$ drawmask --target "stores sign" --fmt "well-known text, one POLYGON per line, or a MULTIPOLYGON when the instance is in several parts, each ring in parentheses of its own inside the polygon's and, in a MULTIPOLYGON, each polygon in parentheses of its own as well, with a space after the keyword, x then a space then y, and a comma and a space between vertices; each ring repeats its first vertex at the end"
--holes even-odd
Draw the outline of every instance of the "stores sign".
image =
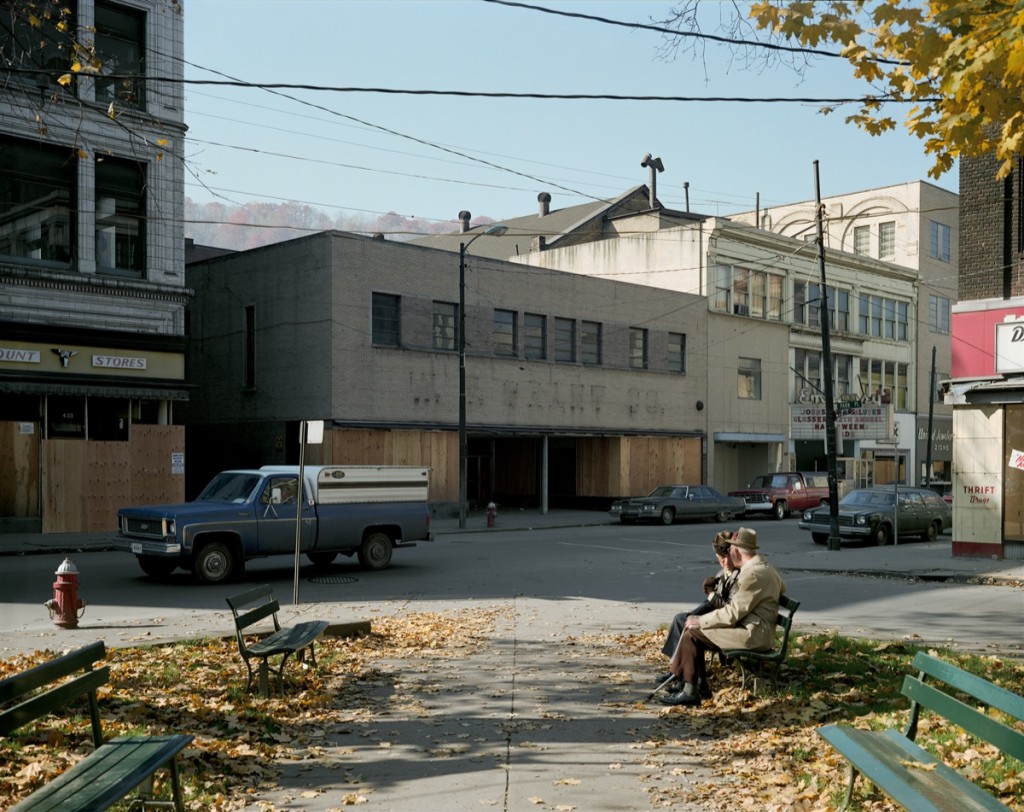
POLYGON ((996 324, 996 355, 995 364, 997 373, 1014 373, 1024 371, 1024 321, 1006 321, 996 324))

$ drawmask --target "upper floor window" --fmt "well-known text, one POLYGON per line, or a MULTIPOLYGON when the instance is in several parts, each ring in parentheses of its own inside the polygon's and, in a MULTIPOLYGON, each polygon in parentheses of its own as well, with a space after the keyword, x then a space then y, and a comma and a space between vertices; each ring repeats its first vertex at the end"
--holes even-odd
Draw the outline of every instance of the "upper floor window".
POLYGON ((859 361, 859 387, 861 396, 877 396, 881 403, 891 403, 899 410, 909 409, 908 365, 904 363, 862 357, 859 361))
MULTIPOLYGON (((820 284, 797 281, 794 285, 794 322, 817 328, 821 327, 821 309, 822 301, 820 284)), ((850 291, 829 286, 826 289, 830 319, 829 324, 832 329, 843 331, 850 331, 850 291)))
POLYGON ((0 136, 0 256, 20 260, 31 260, 64 267, 69 266, 74 258, 76 242, 75 213, 77 206, 75 200, 77 158, 70 149, 45 146, 35 142, 22 141, 0 136))
POLYGON ((879 224, 879 258, 884 260, 895 258, 895 247, 896 225, 895 221, 888 221, 879 224))
POLYGON ((146 264, 146 174, 142 165, 134 161, 104 156, 96 161, 96 216, 95 223, 97 271, 122 275, 143 276, 146 264))
POLYGON ((853 250, 855 254, 866 255, 870 255, 870 227, 866 225, 853 227, 853 250))
POLYGON ((399 346, 401 338, 400 329, 400 296, 374 292, 372 296, 372 307, 371 322, 372 344, 380 346, 399 346))
POLYGON ((538 314, 525 313, 524 318, 524 356, 529 359, 541 360, 546 358, 547 337, 546 332, 546 316, 538 314))
POLYGON ((599 322, 581 321, 581 359, 584 364, 597 365, 602 364, 602 326, 599 322))
POLYGON ((909 337, 909 303, 868 294, 863 292, 859 298, 859 312, 858 317, 859 333, 877 338, 883 338, 900 341, 907 341, 909 337))
POLYGON ((761 359, 739 357, 738 362, 738 398, 761 400, 761 359))
POLYGON ((493 339, 494 353, 498 355, 515 357, 517 353, 517 313, 513 311, 495 309, 493 323, 493 339))
POLYGON ((648 329, 631 327, 629 332, 630 352, 629 357, 630 367, 637 369, 647 369, 649 364, 648 349, 648 329))
POLYGON ((57 88, 56 80, 60 74, 68 70, 73 59, 73 34, 75 30, 75 16, 72 2, 16 3, 8 0, 0 13, 0 62, 5 68, 26 71, 22 73, 5 74, 5 89, 10 89, 10 83, 17 83, 34 94, 41 92, 46 93, 57 88), (46 70, 47 74, 33 73, 46 70))
POLYGON ((555 350, 554 360, 564 362, 576 362, 576 324, 573 319, 561 318, 555 318, 554 330, 555 350))
POLYGON ((458 304, 438 301, 434 301, 432 315, 433 343, 434 349, 452 351, 456 350, 458 324, 457 326, 458 304))
POLYGON ((768 319, 778 320, 782 318, 783 284, 783 277, 761 271, 753 271, 724 264, 715 264, 714 269, 714 290, 712 296, 712 308, 717 311, 768 319))
POLYGON ((96 100, 104 104, 115 103, 144 110, 145 40, 145 14, 137 10, 97 0, 95 8, 95 41, 97 56, 101 64, 95 83, 96 100))
POLYGON ((686 334, 668 332, 667 358, 669 367, 672 371, 686 373, 686 334))
POLYGON ((930 229, 929 256, 945 262, 950 262, 950 250, 951 230, 949 226, 935 221, 930 221, 930 229))
MULTIPOLYGON (((824 396, 824 388, 822 372, 822 355, 820 351, 796 349, 794 369, 797 374, 794 380, 793 403, 816 401, 824 396)), ((852 376, 855 360, 852 356, 840 354, 832 354, 833 370, 833 393, 836 397, 850 394, 852 390, 852 376)))
POLYGON ((951 303, 948 298, 933 295, 929 295, 929 328, 932 333, 946 334, 950 334, 950 325, 951 303))

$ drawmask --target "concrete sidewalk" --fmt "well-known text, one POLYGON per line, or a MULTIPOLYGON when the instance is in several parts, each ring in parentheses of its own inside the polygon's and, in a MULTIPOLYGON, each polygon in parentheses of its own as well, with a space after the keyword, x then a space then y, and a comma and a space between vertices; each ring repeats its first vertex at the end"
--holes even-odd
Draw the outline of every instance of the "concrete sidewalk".
MULTIPOLYGON (((804 571, 889 577, 903 577, 955 582, 987 582, 1024 584, 1024 561, 983 558, 954 558, 951 553, 949 533, 933 541, 896 544, 887 549, 886 555, 880 559, 872 546, 854 547, 844 546, 840 554, 818 545, 795 552, 774 552, 770 559, 778 568, 804 571)), ((434 518, 430 528, 436 536, 484 532, 491 534, 539 529, 607 525, 613 521, 602 511, 590 511, 558 509, 542 514, 538 509, 500 511, 494 527, 487 528, 485 513, 473 513, 467 517, 466 527, 460 529, 457 517, 434 518)), ((68 554, 111 550, 116 533, 112 532, 39 534, 27 533, 0 533, 0 556, 64 553, 68 554)))

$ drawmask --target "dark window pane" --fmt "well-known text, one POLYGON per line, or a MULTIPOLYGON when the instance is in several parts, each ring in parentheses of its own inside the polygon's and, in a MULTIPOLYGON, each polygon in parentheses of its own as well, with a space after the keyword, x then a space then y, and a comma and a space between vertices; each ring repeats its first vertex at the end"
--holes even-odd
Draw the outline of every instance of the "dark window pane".
POLYGON ((145 221, 146 205, 144 168, 137 162, 108 157, 104 157, 96 162, 96 259, 98 271, 120 275, 142 276, 145 268, 145 221))
POLYGON ((372 298, 372 343, 376 345, 389 346, 400 346, 400 298, 396 295, 373 293, 372 298))

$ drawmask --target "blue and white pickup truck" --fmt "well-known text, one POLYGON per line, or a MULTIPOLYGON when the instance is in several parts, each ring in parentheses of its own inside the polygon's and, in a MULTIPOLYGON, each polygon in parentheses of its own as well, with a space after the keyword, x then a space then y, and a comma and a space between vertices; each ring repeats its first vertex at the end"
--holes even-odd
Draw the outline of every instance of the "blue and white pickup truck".
POLYGON ((143 571, 153 577, 165 577, 179 567, 190 570, 201 583, 218 583, 243 576, 245 561, 261 557, 296 553, 297 511, 301 503, 301 552, 316 565, 329 565, 339 554, 356 555, 364 567, 375 570, 389 566, 394 548, 415 546, 417 540, 432 540, 428 505, 429 468, 405 466, 327 466, 304 466, 302 499, 297 499, 298 466, 265 466, 259 469, 224 471, 215 476, 193 503, 122 508, 118 512, 117 548, 135 554, 143 571))

